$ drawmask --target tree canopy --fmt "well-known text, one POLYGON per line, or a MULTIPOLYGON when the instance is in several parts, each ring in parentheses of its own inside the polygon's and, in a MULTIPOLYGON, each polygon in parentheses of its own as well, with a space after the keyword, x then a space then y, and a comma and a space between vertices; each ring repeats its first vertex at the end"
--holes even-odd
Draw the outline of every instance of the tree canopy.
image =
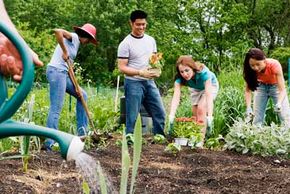
MULTIPOLYGON (((116 56, 118 44, 130 32, 129 15, 134 9, 142 9, 148 13, 148 24, 147 33, 156 39, 159 52, 164 53, 165 65, 159 82, 166 82, 173 79, 175 68, 175 62, 180 54, 190 54, 197 60, 204 62, 216 72, 237 68, 241 68, 244 54, 250 47, 258 47, 263 49, 269 54, 273 53, 277 48, 290 47, 290 0, 141 0, 130 0, 126 1, 118 0, 28 0, 4 0, 6 7, 11 18, 32 48, 39 54, 41 59, 47 64, 57 43, 51 30, 55 28, 63 28, 71 31, 73 26, 80 26, 86 23, 91 23, 97 27, 97 38, 100 43, 98 47, 86 46, 80 50, 77 60, 81 65, 86 79, 98 84, 109 85, 113 84, 116 76, 113 72, 116 67, 116 56)), ((45 82, 45 68, 37 69, 36 81, 45 82)), ((283 55, 281 63, 286 63, 283 55)))

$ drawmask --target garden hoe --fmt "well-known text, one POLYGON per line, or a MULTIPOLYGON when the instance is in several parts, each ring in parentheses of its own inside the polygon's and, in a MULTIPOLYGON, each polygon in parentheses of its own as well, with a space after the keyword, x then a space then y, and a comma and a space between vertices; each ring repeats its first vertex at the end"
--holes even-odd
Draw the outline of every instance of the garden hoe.
POLYGON ((83 149, 84 148, 84 144, 79 137, 57 130, 33 124, 22 122, 15 121, 11 119, 11 118, 23 104, 33 85, 34 75, 34 66, 32 60, 31 54, 22 38, 18 35, 1 21, 0 22, 0 32, 4 34, 15 46, 19 53, 21 58, 23 70, 23 75, 21 81, 17 87, 15 92, 8 96, 8 90, 4 76, 0 72, 0 139, 13 136, 37 136, 50 138, 54 140, 59 143, 61 153, 62 157, 68 160, 75 160, 83 149))
POLYGON ((79 85, 75 76, 74 72, 73 65, 70 59, 69 59, 66 61, 68 65, 68 70, 69 76, 76 90, 76 92, 78 95, 84 108, 89 120, 89 123, 93 131, 92 135, 91 136, 94 141, 97 142, 100 140, 100 136, 101 136, 95 129, 92 119, 91 119, 88 107, 86 101, 85 101, 79 85))

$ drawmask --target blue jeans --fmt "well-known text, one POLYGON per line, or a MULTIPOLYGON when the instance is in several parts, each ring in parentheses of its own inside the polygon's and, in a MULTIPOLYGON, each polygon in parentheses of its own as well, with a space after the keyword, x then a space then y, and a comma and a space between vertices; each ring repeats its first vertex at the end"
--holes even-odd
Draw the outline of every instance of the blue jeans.
POLYGON ((165 118, 166 114, 160 94, 158 88, 153 80, 144 80, 140 81, 125 79, 125 87, 126 109, 126 133, 133 133, 134 131, 136 120, 141 108, 141 104, 143 104, 146 110, 152 118, 153 127, 153 131, 154 135, 157 134, 166 135, 164 134, 165 118))
MULTIPOLYGON (((80 98, 78 97, 73 84, 71 80, 68 75, 68 71, 61 70, 51 66, 48 66, 46 72, 46 73, 50 88, 50 107, 47 122, 47 127, 49 128, 58 129, 59 118, 64 102, 66 92, 73 96, 77 99, 76 108, 77 131, 78 135, 81 136, 85 135, 88 124, 88 118, 85 111, 84 107, 82 105, 80 98)), ((85 91, 81 89, 85 101, 87 101, 87 95, 85 91)))
MULTIPOLYGON (((277 103, 279 94, 278 87, 277 85, 259 83, 259 85, 254 93, 254 117, 253 124, 259 125, 263 125, 267 104, 269 99, 272 98, 274 105, 277 103)), ((290 118, 290 113, 288 97, 287 94, 281 104, 282 109, 280 113, 278 115, 282 123, 289 124, 290 118)))

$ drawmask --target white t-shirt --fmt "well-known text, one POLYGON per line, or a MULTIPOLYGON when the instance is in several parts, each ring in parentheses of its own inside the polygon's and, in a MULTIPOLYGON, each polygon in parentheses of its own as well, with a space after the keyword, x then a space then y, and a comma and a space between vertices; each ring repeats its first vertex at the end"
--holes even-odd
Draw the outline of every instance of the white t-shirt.
MULTIPOLYGON (((73 61, 76 57, 79 47, 80 43, 78 35, 75 33, 71 33, 72 37, 72 39, 71 41, 65 38, 63 38, 64 40, 64 44, 67 49, 70 60, 72 60, 73 61)), ((66 63, 63 59, 62 56, 63 52, 59 44, 58 44, 54 52, 50 62, 49 62, 48 66, 52 66, 62 70, 68 70, 68 67, 66 63)))
MULTIPOLYGON (((150 57, 152 54, 157 52, 157 48, 155 39, 152 37, 146 34, 145 33, 143 37, 136 37, 131 34, 130 34, 125 37, 125 39, 119 44, 118 51, 118 58, 123 59, 128 59, 128 66, 139 70, 145 68, 149 65, 149 61, 150 57)), ((125 75, 126 78, 136 80, 143 80, 145 79, 138 76, 131 76, 125 75)))

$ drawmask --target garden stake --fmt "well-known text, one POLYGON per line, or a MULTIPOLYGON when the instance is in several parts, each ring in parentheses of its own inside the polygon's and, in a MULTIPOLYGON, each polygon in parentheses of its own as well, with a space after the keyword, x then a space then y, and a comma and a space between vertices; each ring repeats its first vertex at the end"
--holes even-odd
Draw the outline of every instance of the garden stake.
POLYGON ((89 120, 89 124, 90 124, 93 131, 95 132, 95 128, 92 120, 90 116, 88 108, 83 96, 82 91, 81 93, 80 87, 75 77, 75 76, 72 63, 71 62, 69 58, 67 61, 66 59, 66 61, 68 65, 68 70, 69 76, 74 86, 79 97, 84 108, 89 120))
POLYGON ((118 74, 117 81, 117 85, 115 99, 115 110, 114 108, 115 112, 117 112, 117 105, 118 99, 118 95, 119 85, 120 77, 118 74))

